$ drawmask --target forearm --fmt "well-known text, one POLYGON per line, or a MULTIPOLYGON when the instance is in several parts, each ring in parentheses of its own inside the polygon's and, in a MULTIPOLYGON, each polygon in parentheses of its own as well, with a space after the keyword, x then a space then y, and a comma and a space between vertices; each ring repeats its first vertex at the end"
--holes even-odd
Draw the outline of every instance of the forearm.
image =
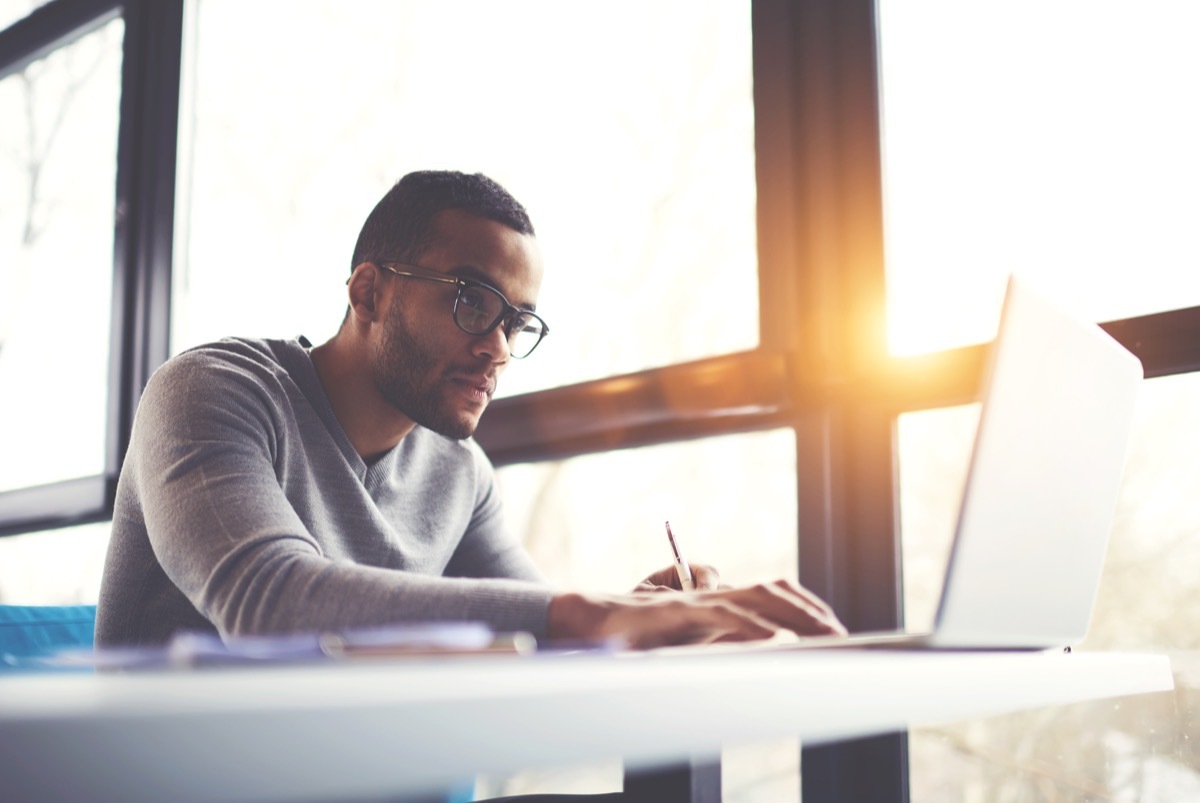
POLYGON ((524 630, 544 637, 550 591, 535 584, 511 580, 446 578, 330 561, 322 557, 277 551, 274 555, 260 554, 243 561, 244 565, 212 578, 197 594, 196 605, 225 637, 274 632, 308 632, 382 626, 410 622, 443 621, 481 621, 498 631, 524 630))

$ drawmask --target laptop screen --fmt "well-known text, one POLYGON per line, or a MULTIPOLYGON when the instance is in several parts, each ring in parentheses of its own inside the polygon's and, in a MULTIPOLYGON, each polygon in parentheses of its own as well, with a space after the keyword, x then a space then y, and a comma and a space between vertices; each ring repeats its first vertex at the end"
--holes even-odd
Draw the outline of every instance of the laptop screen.
POLYGON ((1138 359, 1095 324, 1074 316, 1015 277, 1009 280, 999 331, 990 353, 981 415, 934 632, 934 642, 957 646, 1016 647, 1060 646, 1079 641, 1086 634, 1106 552, 1143 370, 1138 359))

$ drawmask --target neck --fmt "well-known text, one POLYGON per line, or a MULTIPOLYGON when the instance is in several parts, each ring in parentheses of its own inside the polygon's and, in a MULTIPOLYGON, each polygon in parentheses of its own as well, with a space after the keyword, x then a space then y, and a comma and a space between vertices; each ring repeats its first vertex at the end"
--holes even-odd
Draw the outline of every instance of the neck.
POLYGON ((383 398, 372 380, 367 350, 360 345, 349 343, 346 333, 340 332, 327 342, 312 349, 311 355, 317 374, 340 425, 358 454, 369 464, 395 447, 414 428, 414 423, 383 398))

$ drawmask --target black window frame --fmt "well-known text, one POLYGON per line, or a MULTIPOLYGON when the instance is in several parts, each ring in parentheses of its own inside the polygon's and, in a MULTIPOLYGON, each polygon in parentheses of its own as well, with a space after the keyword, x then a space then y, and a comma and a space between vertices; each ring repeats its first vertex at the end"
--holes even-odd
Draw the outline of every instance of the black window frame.
POLYGON ((0 79, 122 16, 124 29, 116 179, 113 212, 114 238, 109 361, 104 469, 102 474, 0 493, 0 536, 111 519, 116 483, 140 393, 151 371, 168 357, 170 285, 183 0, 128 0, 53 0, 0 32, 0 79))

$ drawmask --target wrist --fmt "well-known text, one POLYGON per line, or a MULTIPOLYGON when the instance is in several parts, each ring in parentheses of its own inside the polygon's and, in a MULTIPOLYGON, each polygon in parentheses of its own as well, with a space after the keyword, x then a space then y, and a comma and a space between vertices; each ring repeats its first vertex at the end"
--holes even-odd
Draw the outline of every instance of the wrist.
POLYGON ((603 625, 608 613, 608 606, 605 601, 577 593, 562 593, 552 597, 548 608, 546 630, 547 638, 551 640, 586 639, 602 635, 603 625))

